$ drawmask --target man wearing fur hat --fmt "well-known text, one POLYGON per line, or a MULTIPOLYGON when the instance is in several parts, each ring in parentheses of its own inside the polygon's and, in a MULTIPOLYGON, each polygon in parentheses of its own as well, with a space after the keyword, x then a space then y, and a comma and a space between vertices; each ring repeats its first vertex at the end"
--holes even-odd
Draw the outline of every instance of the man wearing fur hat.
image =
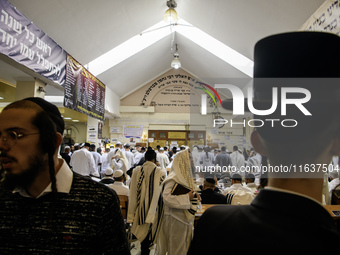
MULTIPOLYGON (((332 218, 321 204, 324 176, 333 155, 340 155, 340 119, 338 114, 340 105, 340 37, 334 34, 319 32, 293 32, 269 36, 256 43, 254 53, 254 98, 246 103, 254 116, 253 125, 257 126, 250 138, 255 151, 268 159, 270 166, 265 166, 268 171, 268 186, 260 191, 250 205, 230 206, 217 206, 207 210, 199 220, 189 254, 220 254, 224 252, 233 253, 238 252, 241 246, 257 247, 260 239, 244 235, 249 230, 255 231, 262 242, 261 254, 307 254, 322 250, 327 246, 327 253, 339 251, 336 245, 340 239, 332 218), (231 245, 226 249, 221 243, 227 240, 231 245)), ((233 102, 227 100, 223 102, 223 107, 234 111, 240 108, 233 103, 239 99, 235 98, 233 102)))

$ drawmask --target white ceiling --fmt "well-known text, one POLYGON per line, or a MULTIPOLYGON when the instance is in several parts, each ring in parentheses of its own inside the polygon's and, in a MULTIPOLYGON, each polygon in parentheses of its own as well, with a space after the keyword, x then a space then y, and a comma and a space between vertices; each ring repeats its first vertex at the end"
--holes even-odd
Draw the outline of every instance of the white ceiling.
MULTIPOLYGON (((71 55, 84 65, 95 59, 120 44, 162 20, 164 13, 167 9, 166 0, 28 0, 9 0, 12 4, 38 27, 47 34, 71 55)), ((247 57, 253 60, 253 48, 256 41, 268 35, 282 32, 298 30, 309 17, 320 7, 325 0, 198 0, 176 0, 178 16, 247 57)), ((172 34, 99 75, 98 78, 119 96, 124 97, 132 91, 161 74, 169 70, 172 57, 170 49, 172 34)), ((176 32, 175 41, 178 46, 182 68, 204 81, 211 84, 237 78, 246 78, 247 76, 222 60, 180 34, 176 32)), ((12 71, 0 72, 0 77, 14 80, 25 75, 12 71)), ((49 89, 48 94, 60 94, 59 90, 49 89)), ((0 61, 0 71, 4 63, 0 61)))

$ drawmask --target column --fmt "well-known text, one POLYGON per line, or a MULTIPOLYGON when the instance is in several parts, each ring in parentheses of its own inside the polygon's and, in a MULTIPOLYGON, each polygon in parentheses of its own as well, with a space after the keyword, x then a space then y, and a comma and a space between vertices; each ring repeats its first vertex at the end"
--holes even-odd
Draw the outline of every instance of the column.
POLYGON ((27 81, 18 81, 16 84, 16 100, 20 100, 29 97, 37 97, 44 98, 45 94, 45 90, 46 84, 43 82, 37 79, 33 79, 35 80, 27 81))

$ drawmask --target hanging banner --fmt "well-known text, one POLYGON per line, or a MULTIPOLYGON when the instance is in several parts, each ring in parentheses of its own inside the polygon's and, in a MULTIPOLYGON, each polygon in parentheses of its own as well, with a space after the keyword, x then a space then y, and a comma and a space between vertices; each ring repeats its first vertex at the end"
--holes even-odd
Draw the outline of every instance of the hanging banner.
POLYGON ((55 42, 15 8, 8 1, 2 0, 0 2, 0 52, 8 57, 32 70, 37 73, 60 85, 64 85, 65 81, 66 65, 66 52, 55 42))
POLYGON ((316 31, 321 31, 334 33, 339 35, 340 33, 340 0, 326 0, 321 6, 303 25, 299 30, 316 31))
POLYGON ((138 126, 131 125, 133 126, 128 125, 130 126, 123 126, 123 136, 126 138, 130 138, 132 137, 137 138, 141 138, 143 134, 143 126, 140 125, 138 126))
POLYGON ((78 111, 92 117, 100 120, 104 120, 105 104, 105 85, 99 80, 94 76, 77 61, 71 56, 67 54, 67 59, 66 78, 64 96, 64 106, 73 110, 78 111))

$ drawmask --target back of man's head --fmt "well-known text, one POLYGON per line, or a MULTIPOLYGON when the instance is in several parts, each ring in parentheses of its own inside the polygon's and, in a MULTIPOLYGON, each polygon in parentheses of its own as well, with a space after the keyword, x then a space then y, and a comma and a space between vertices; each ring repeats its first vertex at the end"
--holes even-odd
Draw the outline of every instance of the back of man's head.
POLYGON ((340 44, 340 37, 331 33, 313 32, 294 32, 270 36, 261 40, 255 45, 254 56, 255 67, 254 72, 254 94, 258 95, 257 101, 264 101, 267 97, 267 93, 275 87, 283 93, 284 89, 293 91, 284 95, 293 103, 287 104, 278 96, 277 108, 272 114, 264 116, 254 115, 254 119, 264 120, 269 119, 280 119, 281 124, 277 123, 272 127, 272 125, 264 125, 256 129, 266 149, 271 164, 279 165, 320 163, 315 161, 335 137, 339 136, 340 126, 340 119, 338 115, 340 104, 339 98, 340 88, 339 84, 340 72, 340 49, 336 45, 340 44), (331 57, 319 49, 323 47, 336 48, 331 57), (309 98, 305 94, 310 94, 310 98, 299 107, 298 102, 301 97, 309 98), (294 91, 296 87, 303 89, 305 93, 294 91), (324 64, 315 66, 316 62, 324 64), (282 124, 282 119, 287 121, 282 124))
POLYGON ((246 179, 245 177, 245 181, 248 183, 251 183, 255 181, 255 175, 253 174, 247 174, 246 179))
POLYGON ((152 148, 148 148, 147 152, 145 154, 145 159, 146 161, 150 161, 155 162, 156 160, 156 153, 152 148))
POLYGON ((240 174, 234 173, 236 174, 233 174, 231 178, 233 183, 242 183, 242 176, 240 174))
POLYGON ((215 179, 211 177, 207 177, 204 181, 204 189, 214 189, 215 187, 215 179))
POLYGON ((238 151, 238 146, 234 145, 233 147, 233 151, 238 151))

